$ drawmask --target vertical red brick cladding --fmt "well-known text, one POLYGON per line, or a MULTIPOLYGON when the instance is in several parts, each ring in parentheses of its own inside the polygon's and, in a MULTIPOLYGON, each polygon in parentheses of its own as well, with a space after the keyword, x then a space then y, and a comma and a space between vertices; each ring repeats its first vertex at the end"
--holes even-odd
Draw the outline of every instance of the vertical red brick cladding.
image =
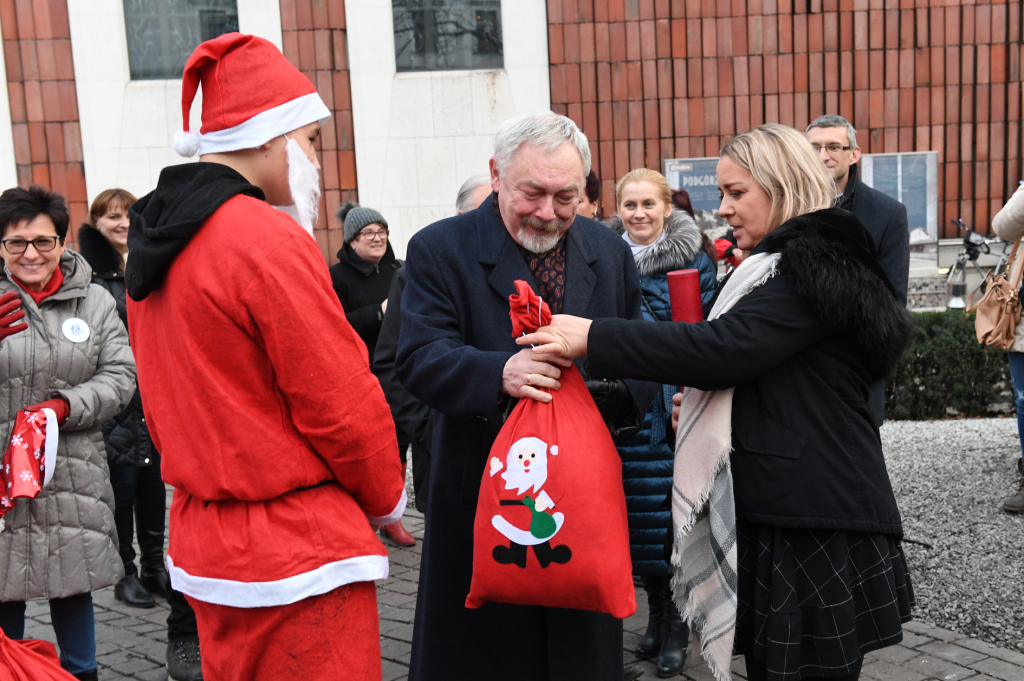
POLYGON ((23 187, 36 184, 50 188, 67 198, 71 214, 70 243, 75 246, 78 226, 87 218, 87 196, 68 15, 66 0, 0 0, 0 18, 11 114, 18 184, 23 187))
POLYGON ((802 128, 819 115, 839 112, 855 125, 863 152, 934 150, 939 154, 940 235, 957 236, 949 221, 959 216, 982 232, 1021 178, 1022 1, 963 0, 547 0, 552 108, 576 120, 590 139, 595 169, 601 178, 603 211, 612 212, 615 180, 633 167, 661 168, 663 158, 713 156, 728 137, 769 121, 802 128))
POLYGON ((314 85, 333 116, 322 129, 318 144, 321 166, 321 182, 323 193, 315 235, 326 259, 331 263, 337 262, 335 255, 342 245, 342 231, 333 215, 345 200, 358 200, 351 98, 348 63, 344 0, 280 0, 284 54, 314 85))

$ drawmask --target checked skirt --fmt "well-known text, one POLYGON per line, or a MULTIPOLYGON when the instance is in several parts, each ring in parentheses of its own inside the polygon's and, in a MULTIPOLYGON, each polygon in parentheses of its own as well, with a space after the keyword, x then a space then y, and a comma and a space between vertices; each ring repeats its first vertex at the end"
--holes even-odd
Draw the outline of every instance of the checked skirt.
POLYGON ((902 548, 893 536, 842 531, 784 528, 738 520, 738 604, 736 642, 737 653, 749 654, 766 664, 769 681, 795 681, 807 677, 832 677, 850 674, 859 658, 870 651, 898 643, 902 640, 902 623, 910 620, 914 597, 902 548))

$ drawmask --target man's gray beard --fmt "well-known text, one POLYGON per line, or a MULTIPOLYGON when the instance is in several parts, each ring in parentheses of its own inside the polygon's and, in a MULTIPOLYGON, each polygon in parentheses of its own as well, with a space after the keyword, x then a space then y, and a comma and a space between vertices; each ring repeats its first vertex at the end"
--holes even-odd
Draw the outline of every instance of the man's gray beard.
POLYGON ((543 223, 532 218, 523 218, 520 227, 517 232, 517 239, 520 245, 532 253, 542 254, 547 252, 555 247, 562 236, 561 232, 565 222, 557 218, 549 223, 543 223), (542 235, 537 235, 527 230, 527 226, 537 229, 549 230, 553 226, 554 230, 542 235))
POLYGON ((294 204, 298 224, 312 235, 318 216, 320 195, 321 195, 318 170, 295 140, 287 137, 286 150, 288 166, 288 178, 290 194, 294 204))

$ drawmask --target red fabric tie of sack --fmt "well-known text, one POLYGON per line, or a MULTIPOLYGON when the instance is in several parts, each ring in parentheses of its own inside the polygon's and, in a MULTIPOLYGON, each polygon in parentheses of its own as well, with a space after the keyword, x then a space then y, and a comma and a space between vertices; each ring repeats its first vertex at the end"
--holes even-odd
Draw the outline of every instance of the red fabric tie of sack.
MULTIPOLYGON (((620 458, 603 420, 575 366, 561 369, 560 386, 549 403, 522 398, 506 420, 491 448, 480 486, 474 529, 473 572, 466 608, 477 608, 489 601, 514 604, 576 609, 608 613, 617 618, 629 617, 636 609, 620 458)), ((524 281, 515 281, 517 294, 510 296, 513 337, 550 323, 550 310, 524 281)))
POLYGON ((30 411, 26 410, 18 412, 8 445, 0 463, 0 483, 4 484, 0 495, 0 531, 3 531, 3 515, 13 509, 18 498, 35 498, 53 476, 58 438, 58 427, 57 416, 51 408, 30 411))
POLYGON ((513 327, 513 338, 533 332, 542 326, 550 324, 552 317, 548 305, 532 289, 526 281, 516 280, 515 285, 517 292, 509 297, 510 305, 510 316, 513 327))

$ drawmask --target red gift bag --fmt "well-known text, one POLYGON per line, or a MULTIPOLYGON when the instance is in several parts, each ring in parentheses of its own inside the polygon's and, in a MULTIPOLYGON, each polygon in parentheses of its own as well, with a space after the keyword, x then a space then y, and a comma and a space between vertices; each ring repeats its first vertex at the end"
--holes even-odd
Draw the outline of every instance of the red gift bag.
MULTIPOLYGON (((621 461, 607 428, 575 365, 561 370, 560 387, 549 404, 522 398, 510 415, 491 448, 480 489, 474 529, 473 582, 465 606, 476 609, 488 601, 598 611, 623 619, 636 611, 621 461)), ((510 296, 513 335, 517 336, 550 322, 550 311, 524 281, 515 281, 518 295, 510 296)))
POLYGON ((49 642, 35 639, 17 640, 8 639, 0 630, 0 681, 73 681, 75 677, 62 669, 55 646, 49 642))
POLYGON ((50 408, 32 412, 22 411, 17 414, 9 442, 0 465, 0 482, 3 486, 0 496, 0 531, 4 530, 2 516, 14 508, 16 498, 35 498, 43 487, 48 484, 53 474, 58 438, 58 426, 55 413, 50 408))

